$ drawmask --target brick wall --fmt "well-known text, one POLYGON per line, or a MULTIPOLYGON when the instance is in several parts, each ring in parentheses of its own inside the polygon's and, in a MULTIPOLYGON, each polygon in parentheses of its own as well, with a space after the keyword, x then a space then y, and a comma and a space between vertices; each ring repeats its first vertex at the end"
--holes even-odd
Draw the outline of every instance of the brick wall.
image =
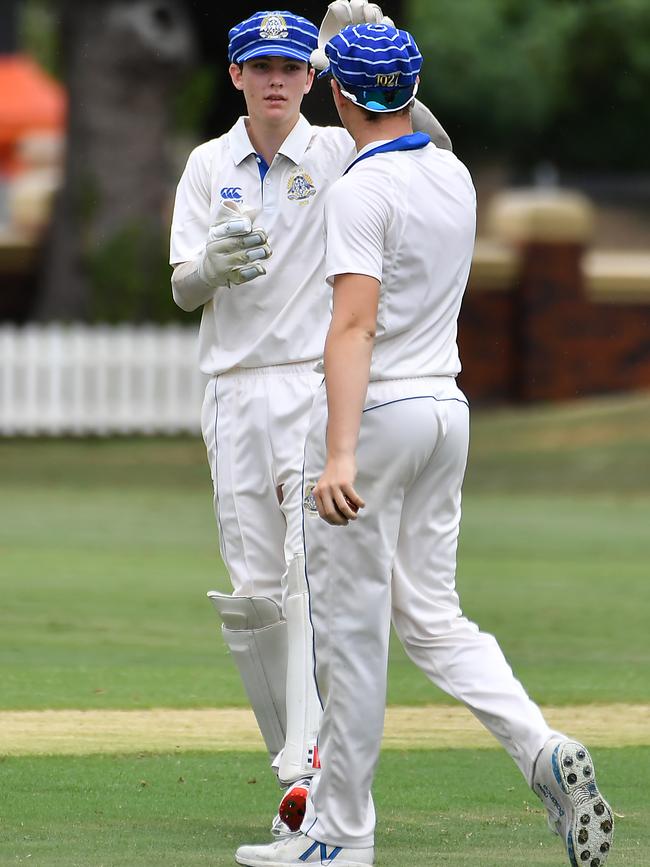
POLYGON ((463 371, 458 381, 474 403, 512 403, 574 399, 581 396, 650 388, 650 256, 636 253, 594 254, 587 249, 592 222, 591 205, 573 194, 547 193, 509 193, 496 202, 492 225, 497 242, 490 249, 478 244, 474 264, 459 323, 459 341, 463 371))

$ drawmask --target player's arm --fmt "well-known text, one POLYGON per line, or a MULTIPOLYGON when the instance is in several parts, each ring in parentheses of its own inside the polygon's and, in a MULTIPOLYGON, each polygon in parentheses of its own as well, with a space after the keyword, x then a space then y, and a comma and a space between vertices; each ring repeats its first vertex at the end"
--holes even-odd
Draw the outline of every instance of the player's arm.
POLYGON ((411 113, 411 119, 414 132, 426 133, 430 137, 432 142, 439 148, 451 151, 453 150, 451 139, 438 120, 426 105, 415 98, 411 113))
POLYGON ((192 311, 210 300, 219 288, 241 285, 267 272, 260 261, 270 258, 271 252, 264 229, 253 227, 249 216, 231 211, 229 215, 209 229, 206 243, 201 253, 196 259, 176 265, 172 277, 172 294, 177 305, 187 311, 192 311))
POLYGON ((253 213, 246 211, 233 202, 223 203, 214 220, 211 205, 211 144, 207 143, 195 149, 190 155, 176 192, 170 242, 170 262, 174 269, 171 280, 173 300, 182 309, 189 312, 198 308, 210 300, 218 289, 247 282, 266 272, 260 262, 272 255, 264 229, 252 226, 253 213))
POLYGON ((344 525, 356 517, 356 510, 365 504, 353 486, 356 473, 355 455, 368 383, 378 316, 380 290, 383 272, 383 254, 386 232, 391 216, 385 189, 378 190, 374 176, 360 169, 338 180, 330 189, 325 202, 327 280, 333 287, 332 317, 324 351, 324 364, 328 406, 326 466, 314 492, 320 516, 330 523, 344 525))
POLYGON ((198 308, 212 297, 214 290, 200 279, 198 272, 198 258, 205 245, 207 233, 211 222, 211 155, 208 143, 194 149, 190 154, 176 191, 170 237, 170 263, 174 269, 171 280, 173 299, 180 308, 188 312, 198 308))
POLYGON ((365 402, 376 326, 380 283, 377 279, 365 275, 348 273, 337 275, 334 279, 333 311, 324 351, 324 363, 328 410, 326 467, 313 492, 321 518, 331 524, 344 525, 355 519, 357 510, 365 505, 353 485, 356 473, 355 456, 363 408, 365 402))
MULTIPOLYGON (((318 48, 313 51, 310 60, 312 66, 319 71, 326 69, 329 63, 324 51, 325 44, 344 27, 352 24, 371 23, 383 23, 395 26, 392 20, 384 15, 379 5, 363 0, 334 0, 328 6, 327 11, 320 27, 318 39, 318 48)), ((415 99, 412 110, 412 123, 414 131, 428 134, 437 147, 452 151, 451 139, 438 120, 426 105, 415 99)))

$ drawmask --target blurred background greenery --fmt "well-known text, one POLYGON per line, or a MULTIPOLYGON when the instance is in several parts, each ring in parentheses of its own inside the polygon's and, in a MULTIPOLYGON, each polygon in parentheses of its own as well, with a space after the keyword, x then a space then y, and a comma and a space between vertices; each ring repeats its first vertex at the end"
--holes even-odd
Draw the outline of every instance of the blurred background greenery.
POLYGON ((650 106, 644 95, 650 86, 650 5, 644 0, 434 0, 412 0, 406 14, 426 59, 422 87, 427 102, 437 110, 453 132, 459 150, 473 160, 490 151, 524 172, 533 170, 542 159, 553 163, 559 170, 638 171, 648 171, 648 151, 637 132, 650 122, 650 106))
MULTIPOLYGON (((650 5, 644 0, 410 0, 400 4, 390 1, 382 5, 387 14, 394 14, 398 25, 412 30, 425 57, 421 94, 453 134, 457 149, 468 160, 479 159, 490 151, 507 163, 529 172, 539 163, 541 155, 563 169, 593 169, 608 172, 649 171, 650 159, 644 137, 638 132, 650 126, 650 5)), ((220 68, 226 65, 226 29, 247 12, 239 5, 237 11, 222 10, 220 30, 202 35, 205 43, 195 58, 196 66, 180 83, 174 107, 176 131, 188 131, 199 139, 226 130, 230 118, 224 117, 217 129, 207 129, 207 119, 213 115, 220 68)), ((63 76, 60 30, 60 0, 23 0, 19 37, 25 50, 55 76, 63 76)), ((292 10, 306 14, 313 9, 324 11, 326 4, 297 3, 291 4, 292 10)), ((185 5, 201 22, 200 4, 186 0, 185 5)))
MULTIPOLYGON (((191 146, 226 131, 242 110, 241 96, 229 85, 226 56, 228 27, 259 7, 247 1, 232 9, 199 0, 135 0, 127 5, 115 0, 25 0, 15 6, 17 47, 38 61, 42 68, 65 84, 69 98, 68 163, 51 237, 55 239, 42 255, 44 265, 23 294, 12 318, 154 321, 189 320, 165 294, 168 226, 174 189, 191 146), (114 178, 140 172, 126 187, 131 198, 128 220, 110 197, 110 183, 97 168, 98 150, 85 115, 104 104, 104 130, 120 129, 120 115, 136 118, 143 112, 132 95, 148 89, 151 139, 132 119, 109 146, 114 158, 114 178), (133 63, 128 41, 109 15, 125 7, 138 29, 140 63, 133 63), (119 100, 98 82, 119 78, 119 100), (101 217, 112 208, 115 219, 101 217), (137 157, 148 148, 149 160, 137 157)), ((479 218, 495 190, 512 185, 563 185, 582 190, 616 217, 607 224, 608 237, 622 246, 645 247, 650 236, 650 158, 642 131, 650 125, 650 4, 642 0, 387 0, 382 9, 415 34, 425 57, 420 94, 449 131, 457 153, 469 165, 479 190, 479 218)), ((319 82, 305 101, 304 111, 313 122, 336 122, 326 85, 319 82)), ((313 1, 292 3, 292 9, 319 22, 327 4, 313 1)))

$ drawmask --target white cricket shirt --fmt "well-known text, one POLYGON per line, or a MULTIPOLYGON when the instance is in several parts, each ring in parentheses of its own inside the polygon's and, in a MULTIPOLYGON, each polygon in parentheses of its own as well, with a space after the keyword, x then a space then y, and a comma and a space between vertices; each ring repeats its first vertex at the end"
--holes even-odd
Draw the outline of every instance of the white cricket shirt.
MULTIPOLYGON (((371 361, 370 380, 432 376, 455 376, 461 368, 457 346, 457 320, 471 265, 475 233, 476 196, 469 172, 453 153, 430 144, 420 149, 377 153, 359 162, 331 188, 326 201, 326 226, 327 238, 326 273, 329 284, 337 274, 354 273, 373 277, 381 282, 375 343, 371 361)), ((375 142, 359 151, 360 156, 383 142, 375 142)))
POLYGON ((209 226, 214 223, 222 201, 235 201, 259 212, 252 223, 266 230, 273 256, 263 263, 268 273, 240 286, 219 288, 204 306, 199 337, 200 368, 205 374, 217 374, 236 367, 256 367, 312 360, 321 357, 329 316, 324 269, 324 194, 356 155, 353 141, 345 129, 334 127, 313 127, 302 115, 278 152, 262 181, 258 158, 248 136, 243 116, 226 135, 200 145, 191 153, 177 189, 171 233, 170 263, 174 265, 197 258, 205 246, 209 226))

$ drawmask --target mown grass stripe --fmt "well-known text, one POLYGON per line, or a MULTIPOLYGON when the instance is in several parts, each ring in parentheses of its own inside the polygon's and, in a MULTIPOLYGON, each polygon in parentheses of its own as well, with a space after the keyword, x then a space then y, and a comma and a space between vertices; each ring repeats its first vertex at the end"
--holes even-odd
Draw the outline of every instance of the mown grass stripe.
MULTIPOLYGON (((0 755, 86 755, 102 753, 122 753, 248 750, 262 750, 263 745, 252 713, 248 709, 233 708, 185 710, 160 708, 148 710, 92 710, 0 711, 0 755)), ((489 748, 499 745, 464 707, 435 705, 427 707, 389 707, 387 714, 383 747, 396 749, 489 748)), ((650 705, 616 703, 544 708, 544 713, 551 726, 581 739, 593 746, 650 746, 650 705)))

